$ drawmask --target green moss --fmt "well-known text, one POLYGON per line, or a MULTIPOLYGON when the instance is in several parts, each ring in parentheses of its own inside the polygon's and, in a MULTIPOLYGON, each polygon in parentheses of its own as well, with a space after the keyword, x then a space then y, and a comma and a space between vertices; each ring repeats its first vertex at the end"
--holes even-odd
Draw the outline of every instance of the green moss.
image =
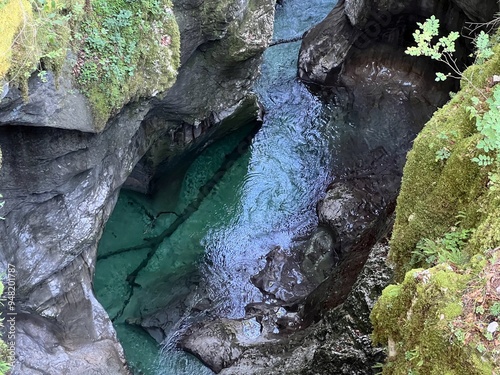
POLYGON ((395 350, 384 368, 384 374, 492 374, 497 362, 495 358, 483 354, 487 345, 478 321, 477 305, 486 312, 490 303, 480 297, 488 295, 486 277, 497 273, 500 266, 488 259, 500 245, 500 191, 491 188, 490 173, 498 173, 499 162, 483 168, 471 160, 478 155, 477 143, 483 136, 477 131, 475 121, 465 109, 472 104, 472 97, 478 97, 481 103, 492 93, 492 76, 500 73, 500 45, 495 45, 495 56, 483 64, 470 67, 465 71, 461 90, 450 102, 436 112, 416 139, 405 166, 401 191, 397 201, 396 218, 391 243, 390 259, 394 262, 398 285, 389 287, 376 304, 371 316, 374 327, 373 340, 382 344, 389 344, 395 350), (409 270, 422 264, 413 264, 412 254, 420 240, 427 239, 436 242, 458 225, 463 229, 470 229, 472 234, 461 250, 471 259, 458 269, 445 263, 426 270, 409 270), (446 158, 435 158, 439 151, 447 150, 446 158))
POLYGON ((172 4, 170 0, 92 0, 92 9, 84 9, 84 0, 64 0, 51 1, 29 0, 33 11, 17 36, 9 54, 10 67, 7 77, 10 82, 20 87, 24 94, 28 96, 27 81, 37 70, 43 79, 45 69, 59 73, 68 56, 68 52, 71 48, 78 57, 73 70, 80 88, 89 99, 94 115, 96 131, 102 130, 108 119, 130 101, 140 97, 153 96, 171 87, 175 81, 180 62, 180 36, 178 26, 172 11, 172 4))
POLYGON ((81 43, 76 73, 78 82, 88 96, 93 107, 97 130, 102 129, 110 116, 114 114, 126 103, 141 96, 150 96, 166 90, 174 84, 180 62, 180 36, 170 0, 143 0, 139 1, 123 0, 106 1, 102 0, 93 0, 93 10, 79 28, 79 39, 81 43))
POLYGON ((24 12, 26 12, 23 24, 11 47, 12 63, 6 77, 10 83, 19 87, 25 96, 29 95, 27 83, 33 72, 38 71, 42 79, 45 70, 51 70, 58 73, 66 57, 71 38, 70 20, 75 17, 74 13, 65 6, 73 1, 49 1, 31 0, 25 2, 24 12))
POLYGON ((481 136, 476 130, 475 123, 470 117, 465 108, 472 104, 471 97, 479 95, 477 87, 481 87, 482 92, 488 95, 489 91, 484 85, 492 75, 500 73, 500 49, 497 45, 495 56, 484 64, 471 67, 464 73, 476 85, 482 84, 474 88, 465 83, 462 90, 447 104, 436 112, 415 140, 413 148, 409 153, 403 176, 401 191, 397 201, 396 218, 391 244, 390 259, 395 263, 396 279, 401 280, 403 276, 412 266, 410 260, 416 245, 422 238, 436 239, 442 236, 455 224, 457 215, 461 212, 465 213, 465 219, 462 223, 462 228, 477 229, 465 250, 471 256, 495 247, 500 244, 499 200, 498 193, 488 189, 488 169, 480 167, 471 160, 478 153, 476 146, 481 136), (436 152, 445 146, 450 152, 449 159, 442 161, 436 161, 436 152))
POLYGON ((445 373, 460 375, 491 374, 491 364, 484 363, 472 349, 463 343, 463 333, 454 330, 449 323, 462 313, 461 298, 472 275, 456 273, 449 265, 442 264, 428 270, 419 269, 409 271, 400 285, 386 289, 372 311, 371 318, 374 326, 373 339, 376 343, 386 344, 390 341, 395 342, 395 352, 383 369, 383 374, 407 374, 409 369, 415 374, 441 374, 445 373), (481 367, 476 365, 481 362, 481 367))

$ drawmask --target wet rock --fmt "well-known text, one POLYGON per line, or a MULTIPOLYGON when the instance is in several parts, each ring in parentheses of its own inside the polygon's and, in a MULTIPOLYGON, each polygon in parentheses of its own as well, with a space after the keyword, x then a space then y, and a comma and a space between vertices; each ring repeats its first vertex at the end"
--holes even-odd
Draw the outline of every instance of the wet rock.
POLYGON ((336 236, 330 229, 319 227, 306 243, 287 250, 277 247, 267 254, 265 267, 256 275, 250 278, 254 285, 260 289, 263 293, 289 305, 302 299, 327 278, 338 259, 339 244, 336 236))
POLYGON ((259 288, 262 292, 282 301, 286 303, 292 303, 298 299, 307 295, 312 290, 310 285, 305 281, 300 268, 300 261, 297 254, 291 254, 278 246, 266 255, 266 265, 263 270, 251 278, 253 284, 259 288))
POLYGON ((300 328, 302 321, 297 310, 291 312, 292 308, 282 306, 280 301, 267 301, 248 304, 245 309, 246 313, 245 318, 256 318, 258 322, 262 325, 262 336, 269 338, 273 335, 277 335, 284 332, 289 333, 295 331, 300 328))
POLYGON ((363 0, 359 1, 345 1, 345 14, 348 18, 350 23, 354 26, 359 25, 365 23, 369 13, 370 7, 367 0, 363 0))
POLYGON ((3 156, 3 163, 0 175, 5 202, 3 213, 5 220, 0 223, 0 234, 4 239, 0 256, 2 270, 9 263, 16 265, 18 308, 26 314, 17 324, 18 333, 17 352, 19 358, 14 368, 14 373, 30 375, 42 373, 58 364, 57 373, 74 373, 77 368, 80 373, 125 374, 123 354, 108 316, 93 295, 92 281, 97 243, 105 220, 112 209, 118 189, 138 159, 145 140, 139 128, 148 106, 125 109, 120 117, 103 132, 97 135, 70 130, 38 127, 0 127, 0 146, 3 156), (106 361, 96 360, 105 356, 106 361))
POLYGON ((387 265, 386 260, 388 246, 378 242, 369 252, 361 272, 344 302, 336 308, 325 312, 321 321, 303 330, 281 338, 280 342, 265 343, 259 346, 252 346, 243 351, 238 361, 220 372, 225 375, 262 375, 266 374, 281 375, 289 374, 296 375, 302 374, 315 375, 336 375, 347 374, 364 375, 374 373, 372 367, 376 363, 383 360, 384 355, 381 349, 372 347, 370 342, 371 325, 369 317, 370 312, 384 287, 389 284, 392 276, 392 269, 387 265))
POLYGON ((341 245, 339 235, 337 231, 331 228, 320 226, 313 232, 310 238, 304 246, 304 254, 301 263, 301 271, 306 277, 309 282, 315 287, 325 280, 330 275, 333 268, 338 262, 340 254, 340 247, 341 245))
POLYGON ((340 182, 330 186, 324 198, 318 202, 317 209, 319 222, 324 225, 337 230, 344 250, 351 245, 356 239, 377 216, 378 211, 382 209, 381 205, 377 205, 373 198, 368 191, 364 191, 357 188, 351 184, 340 182))
POLYGON ((230 366, 240 357, 244 346, 262 342, 261 334, 262 326, 255 318, 240 320, 221 319, 211 322, 193 326, 188 330, 195 334, 188 334, 183 338, 179 344, 181 348, 191 353, 197 357, 207 366, 218 374, 223 368, 230 366))
POLYGON ((478 22, 484 22, 489 21, 492 17, 492 15, 496 14, 499 10, 498 5, 493 1, 464 0, 453 0, 467 15, 471 20, 478 22))
MULTIPOLYGON (((336 82, 337 76, 342 74, 342 64, 349 60, 351 51, 361 51, 375 44, 386 43, 396 48, 393 53, 397 53, 397 47, 406 47, 408 42, 404 36, 416 28, 416 23, 433 15, 442 20, 442 24, 446 30, 451 31, 461 30, 466 21, 489 21, 499 9, 496 1, 492 0, 485 1, 475 0, 458 0, 445 5, 440 1, 376 1, 372 2, 352 0, 341 0, 328 16, 320 23, 307 32, 303 39, 299 56, 298 71, 299 77, 307 84, 330 86, 336 82)), ((365 62, 374 61, 369 56, 365 55, 365 62)), ((464 51, 463 55, 464 59, 468 53, 464 51)), ((462 45, 458 50, 464 50, 462 45)))
POLYGON ((356 30, 350 23, 345 14, 345 2, 341 0, 328 16, 319 24, 307 32, 304 36, 299 54, 298 66, 299 66, 298 74, 300 79, 307 84, 322 83, 326 83, 328 74, 333 70, 339 67, 345 59, 351 47, 356 39, 356 30))

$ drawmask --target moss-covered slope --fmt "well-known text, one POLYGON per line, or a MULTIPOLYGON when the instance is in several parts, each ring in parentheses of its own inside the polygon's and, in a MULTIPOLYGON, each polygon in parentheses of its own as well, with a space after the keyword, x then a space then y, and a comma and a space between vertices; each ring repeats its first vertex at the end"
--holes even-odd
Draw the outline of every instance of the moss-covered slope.
POLYGON ((412 263, 412 255, 418 242, 423 238, 434 239, 442 236, 453 228, 457 222, 457 216, 461 217, 461 228, 476 229, 465 250, 470 256, 487 251, 500 245, 500 191, 489 188, 488 172, 494 171, 495 166, 481 167, 471 159, 479 153, 476 146, 481 136, 477 131, 475 122, 465 107, 472 105, 471 98, 491 94, 490 84, 493 74, 500 74, 500 46, 496 46, 494 58, 483 64, 470 67, 464 74, 471 79, 475 87, 465 82, 462 88, 447 105, 438 110, 415 140, 413 148, 408 155, 404 172, 401 191, 397 201, 396 218, 391 244, 390 258, 396 265, 396 278, 399 282, 408 270, 421 264, 412 263), (449 152, 449 158, 440 161, 436 153, 444 149, 449 152))
MULTIPOLYGON (((415 140, 413 148, 408 155, 396 211, 396 219, 391 243, 390 260, 395 263, 396 281, 401 283, 387 288, 373 310, 374 341, 388 346, 388 361, 383 370, 383 374, 492 374, 499 370, 497 347, 499 343, 498 330, 488 331, 499 318, 494 306, 500 299, 500 289, 487 287, 497 263, 497 255, 500 244, 500 190, 490 176, 498 172, 498 162, 483 167, 471 160, 482 152, 476 147, 482 136, 476 128, 476 120, 466 108, 474 105, 482 111, 488 111, 487 99, 496 90, 493 76, 500 73, 500 47, 497 40, 493 57, 482 64, 473 65, 465 71, 461 89, 448 104, 438 110, 415 140)), ((496 158, 496 150, 489 155, 496 158)))

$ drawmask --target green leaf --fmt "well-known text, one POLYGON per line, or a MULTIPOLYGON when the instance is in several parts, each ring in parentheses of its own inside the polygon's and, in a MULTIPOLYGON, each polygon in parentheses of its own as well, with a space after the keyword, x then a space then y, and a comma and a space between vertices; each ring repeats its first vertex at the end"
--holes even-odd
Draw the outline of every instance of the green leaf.
POLYGON ((445 81, 447 79, 447 75, 444 74, 440 72, 437 72, 436 75, 436 79, 434 79, 438 82, 441 81, 445 81))

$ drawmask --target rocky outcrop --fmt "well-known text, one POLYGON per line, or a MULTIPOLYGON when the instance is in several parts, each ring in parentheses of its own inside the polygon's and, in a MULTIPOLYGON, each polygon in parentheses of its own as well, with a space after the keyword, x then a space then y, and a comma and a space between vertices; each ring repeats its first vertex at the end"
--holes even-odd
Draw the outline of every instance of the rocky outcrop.
MULTIPOLYGON (((269 0, 252 0, 245 2, 230 0, 221 0, 209 2, 178 1, 177 9, 183 9, 179 16, 179 26, 181 31, 182 65, 175 84, 162 99, 154 103, 154 108, 148 116, 148 121, 161 122, 164 130, 137 167, 148 172, 140 191, 146 191, 152 188, 151 179, 157 169, 164 170, 165 164, 170 164, 171 150, 177 146, 171 142, 172 134, 183 128, 192 128, 193 135, 201 133, 203 129, 221 121, 232 114, 240 106, 241 112, 248 111, 248 90, 258 75, 261 54, 267 46, 272 35, 274 14, 274 2, 269 0)), ((252 116, 257 112, 254 105, 252 116)), ((185 143, 190 144, 189 135, 185 143)))
POLYGON ((58 373, 126 373, 122 352, 107 314, 93 296, 92 283, 97 243, 105 220, 111 211, 120 186, 139 158, 138 153, 145 142, 144 133, 139 130, 148 106, 126 109, 100 136, 68 130, 10 126, 0 128, 0 145, 3 155, 3 165, 0 173, 5 200, 4 212, 5 220, 0 225, 0 234, 5 240, 2 245, 1 262, 3 270, 10 263, 16 266, 17 283, 16 300, 21 319, 17 322, 17 359, 13 374, 42 374, 58 363, 58 373), (106 362, 98 361, 105 356, 106 362))
MULTIPOLYGON (((350 59, 352 53, 359 53, 368 47, 385 43, 395 47, 409 45, 413 40, 407 40, 416 27, 416 22, 421 21, 433 15, 441 19, 445 29, 449 31, 461 30, 466 21, 481 22, 489 21, 499 9, 496 0, 480 1, 475 0, 465 1, 460 0, 454 1, 447 0, 431 1, 382 1, 378 0, 373 2, 349 0, 341 0, 328 16, 319 24, 306 33, 303 40, 299 57, 298 68, 299 76, 306 84, 330 86, 337 81, 337 76, 342 74, 342 64, 350 59)), ((397 57, 403 57, 403 53, 397 52, 397 57)), ((365 55, 365 61, 373 61, 365 55)), ((463 53, 464 58, 468 53, 463 53)))
MULTIPOLYGON (((415 61, 409 58, 397 58, 390 46, 377 45, 352 56, 344 65, 340 88, 336 88, 329 115, 332 129, 337 133, 338 143, 334 148, 335 178, 318 204, 317 209, 320 228, 327 228, 331 241, 319 241, 331 250, 327 253, 339 255, 330 263, 316 262, 315 267, 318 271, 325 264, 323 278, 315 277, 311 283, 304 263, 309 259, 318 259, 320 251, 310 258, 304 255, 309 251, 299 251, 300 246, 289 249, 276 248, 267 255, 266 266, 251 280, 265 295, 261 304, 247 307, 245 319, 255 318, 262 324, 261 335, 250 344, 243 344, 234 336, 219 337, 218 331, 209 327, 231 327, 235 321, 211 320, 188 332, 181 346, 197 356, 211 367, 224 374, 290 373, 295 374, 371 374, 371 366, 381 359, 381 351, 371 348, 369 336, 370 331, 369 312, 382 288, 376 286, 369 296, 353 292, 363 277, 361 272, 371 261, 370 251, 376 242, 387 233, 399 188, 402 171, 412 140, 437 107, 447 100, 447 89, 436 90, 433 73, 425 60, 415 61), (204 350, 208 341, 218 341, 227 351, 223 361, 215 351, 204 350), (273 323, 268 327, 262 322, 278 322, 275 309, 287 314, 296 314, 283 324, 273 323), (344 309, 345 304, 349 304, 349 309, 358 309, 355 314, 344 309), (354 303, 354 295, 361 299, 354 303)), ((385 256, 388 248, 375 247, 377 254, 385 256)), ((381 272, 380 277, 388 283, 389 276, 381 272)), ((377 263, 380 267, 385 260, 377 259, 377 263)))
POLYGON ((0 125, 32 126, 68 129, 94 133, 95 131, 92 112, 87 98, 75 88, 71 70, 71 57, 69 57, 61 73, 56 76, 53 72, 47 72, 43 82, 39 77, 33 77, 29 83, 29 97, 25 99, 19 89, 6 84, 0 96, 0 125))
POLYGON ((271 342, 266 344, 249 346, 234 365, 219 372, 224 375, 297 374, 319 375, 346 374, 364 375, 372 373, 371 366, 383 358, 383 353, 377 348, 373 348, 370 344, 371 325, 369 319, 369 314, 381 291, 391 281, 391 269, 387 266, 385 259, 388 249, 387 245, 377 244, 369 251, 369 255, 356 282, 353 286, 344 303, 326 312, 318 323, 314 324, 305 330, 295 332, 291 335, 279 337, 279 341, 271 342))
MULTIPOLYGON (((62 74, 58 86, 50 73, 46 84, 33 77, 30 81, 30 102, 23 103, 18 92, 10 88, 0 106, 0 147, 3 153, 3 166, 0 171, 1 189, 6 203, 1 214, 6 220, 0 222, 0 235, 3 239, 0 263, 4 270, 8 263, 16 265, 17 279, 17 360, 13 373, 26 375, 47 373, 96 374, 127 374, 121 349, 108 316, 94 297, 92 287, 97 245, 103 226, 111 211, 120 188, 138 161, 158 138, 164 136, 169 140, 183 128, 183 140, 163 143, 180 145, 169 155, 182 153, 194 145, 201 147, 209 140, 200 133, 212 134, 220 121, 229 117, 256 115, 258 108, 246 99, 248 89, 257 72, 260 51, 265 47, 272 29, 273 1, 243 3, 235 1, 210 1, 201 2, 178 1, 176 9, 178 20, 185 20, 197 12, 200 6, 211 9, 206 18, 180 24, 185 41, 191 40, 183 50, 183 69, 179 74, 178 84, 163 97, 129 104, 98 134, 91 133, 94 129, 85 100, 62 74), (188 39, 188 25, 205 31, 202 39, 188 39), (249 28, 259 18, 259 28, 249 28), (235 47, 231 54, 222 54, 231 47, 235 47), (210 125, 203 127, 203 120, 210 125)), ((155 153, 155 160, 159 163, 162 157, 155 153)))
POLYGON ((340 249, 340 242, 336 234, 328 227, 318 227, 306 244, 296 246, 289 250, 277 247, 267 254, 265 267, 257 274, 251 278, 252 282, 262 293, 287 305, 291 305, 303 299, 328 277, 338 260, 340 249))

